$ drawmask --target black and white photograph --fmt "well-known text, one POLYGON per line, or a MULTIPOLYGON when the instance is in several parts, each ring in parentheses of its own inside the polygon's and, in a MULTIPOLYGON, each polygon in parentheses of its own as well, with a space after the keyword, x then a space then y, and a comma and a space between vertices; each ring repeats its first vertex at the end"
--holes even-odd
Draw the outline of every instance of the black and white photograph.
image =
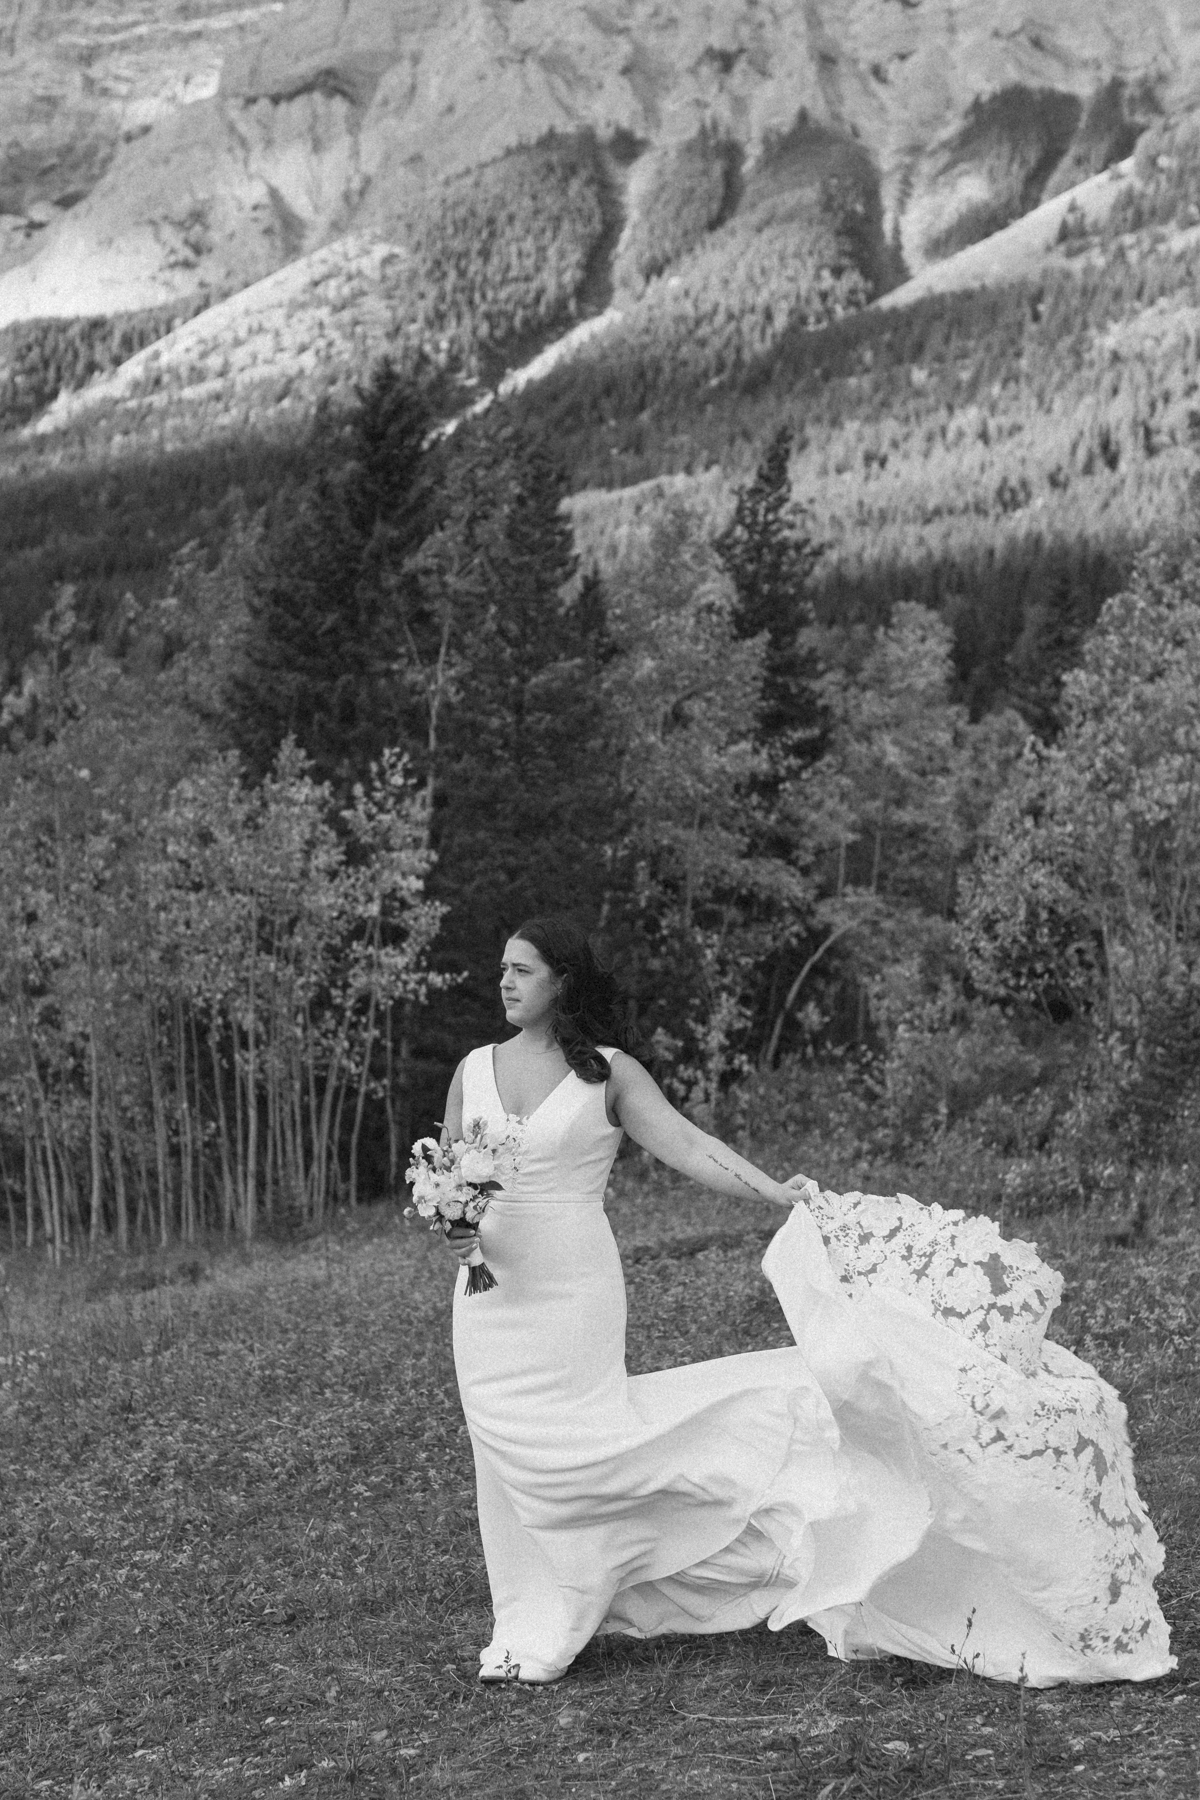
POLYGON ((0 0, 0 1800, 942 1800, 1200 1800, 1200 0, 0 0))

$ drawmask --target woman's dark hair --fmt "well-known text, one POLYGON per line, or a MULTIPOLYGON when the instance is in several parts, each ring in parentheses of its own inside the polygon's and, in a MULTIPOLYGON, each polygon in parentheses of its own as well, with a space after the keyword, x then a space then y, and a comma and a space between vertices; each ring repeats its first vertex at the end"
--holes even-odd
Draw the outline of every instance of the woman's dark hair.
POLYGON ((600 961, 586 933, 569 918, 551 915, 528 919, 510 935, 533 945, 560 983, 551 1030, 571 1069, 584 1081, 598 1083, 607 1080, 608 1066, 596 1047, 603 1044, 637 1054, 637 1037, 628 1021, 627 1008, 611 971, 600 961))

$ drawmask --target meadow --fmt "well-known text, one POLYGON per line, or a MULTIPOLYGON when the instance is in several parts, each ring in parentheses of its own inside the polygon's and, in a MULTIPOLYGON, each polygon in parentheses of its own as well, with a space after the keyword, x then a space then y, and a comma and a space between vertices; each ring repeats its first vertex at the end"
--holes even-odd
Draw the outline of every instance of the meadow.
MULTIPOLYGON (((239 1249, 217 1243, 51 1266, 12 1249, 0 1282, 0 1620, 7 1654, 0 1680, 0 1794, 264 1797, 300 1789, 319 1795, 739 1795, 794 1800, 933 1795, 1195 1796, 1200 1775, 1200 1482, 1196 1462, 1200 1407, 1194 1376, 1200 1308, 1200 1246, 1193 1204, 1179 1184, 1151 1196, 1145 1237, 1111 1243, 1117 1213, 1082 1205, 1005 1222, 1066 1272, 1067 1295, 1051 1330, 1119 1385, 1128 1403, 1142 1491, 1169 1551, 1159 1592, 1172 1626, 1179 1670, 1157 1684, 1032 1692, 892 1659, 842 1667, 804 1626, 714 1638, 595 1639, 560 1685, 544 1690, 479 1688, 475 1654, 488 1626, 487 1591, 474 1528, 472 1470, 449 1354, 449 1259, 424 1227, 386 1206, 363 1209, 304 1239, 239 1249)), ((787 1341, 786 1326, 757 1264, 777 1216, 698 1193, 631 1160, 619 1163, 610 1208, 626 1262, 634 1371, 787 1341)))

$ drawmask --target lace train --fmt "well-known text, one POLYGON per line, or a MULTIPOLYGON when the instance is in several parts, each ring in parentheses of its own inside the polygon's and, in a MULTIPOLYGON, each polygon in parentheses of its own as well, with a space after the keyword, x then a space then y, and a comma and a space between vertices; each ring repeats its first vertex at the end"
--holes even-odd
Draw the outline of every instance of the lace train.
POLYGON ((842 1657, 888 1650, 945 1664, 961 1661, 981 1673, 1020 1677, 1031 1681, 1146 1678, 1175 1666, 1152 1583, 1164 1563, 1162 1548, 1137 1492, 1124 1407, 1116 1391, 1087 1364, 1044 1336, 1063 1283, 1027 1243, 1002 1238, 994 1222, 895 1196, 815 1194, 774 1239, 763 1262, 803 1349, 813 1336, 810 1287, 795 1272, 812 1261, 814 1225, 856 1325, 886 1358, 915 1433, 934 1512, 920 1549, 857 1605, 808 1616, 842 1657), (993 1621, 1017 1610, 1008 1647, 982 1636, 962 1598, 979 1595, 993 1621), (1018 1641, 1036 1621, 1043 1649, 1018 1641))

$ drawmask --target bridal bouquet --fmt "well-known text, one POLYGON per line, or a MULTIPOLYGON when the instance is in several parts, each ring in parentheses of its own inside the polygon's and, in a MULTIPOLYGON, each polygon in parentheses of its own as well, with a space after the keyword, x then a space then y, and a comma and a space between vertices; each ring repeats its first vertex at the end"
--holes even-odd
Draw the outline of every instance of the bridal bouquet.
MULTIPOLYGON (((414 1205, 406 1210, 431 1220, 431 1229, 441 1228, 448 1237, 454 1235, 454 1227, 473 1229, 483 1217, 491 1197, 518 1169, 523 1142, 523 1127, 514 1120, 490 1131, 482 1118, 464 1124, 465 1137, 446 1144, 427 1136, 415 1142, 406 1177, 412 1188, 414 1205)), ((476 1294, 497 1286, 477 1245, 467 1262, 467 1294, 476 1294)))

